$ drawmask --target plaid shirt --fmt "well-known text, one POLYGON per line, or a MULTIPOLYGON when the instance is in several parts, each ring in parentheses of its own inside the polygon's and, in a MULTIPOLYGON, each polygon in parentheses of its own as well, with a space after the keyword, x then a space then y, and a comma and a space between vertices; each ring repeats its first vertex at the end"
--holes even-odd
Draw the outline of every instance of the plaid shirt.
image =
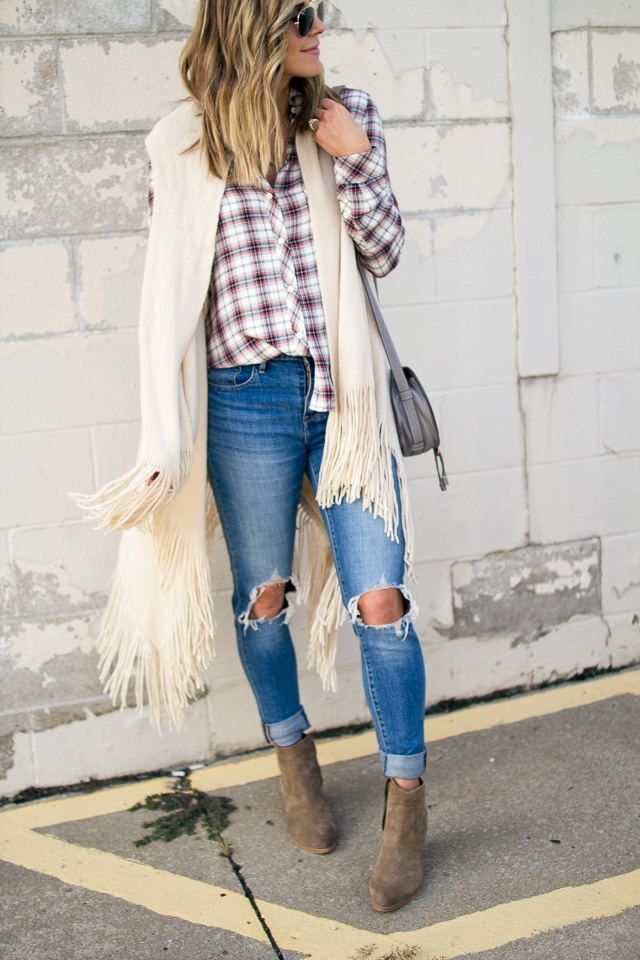
MULTIPOLYGON (((223 367, 260 363, 280 354, 310 356, 315 362, 314 389, 309 409, 326 412, 334 407, 328 344, 308 205, 293 137, 287 141, 287 157, 272 186, 265 180, 260 187, 246 187, 228 183, 222 199, 212 272, 207 330, 208 366, 223 367)), ((347 230, 371 272, 382 277, 395 267, 404 241, 404 230, 386 170, 386 152, 381 119, 369 95, 356 89, 342 88, 343 104, 364 128, 373 147, 368 152, 335 158, 334 167, 338 199, 347 230)), ((153 205, 153 182, 150 168, 149 210, 153 205)))

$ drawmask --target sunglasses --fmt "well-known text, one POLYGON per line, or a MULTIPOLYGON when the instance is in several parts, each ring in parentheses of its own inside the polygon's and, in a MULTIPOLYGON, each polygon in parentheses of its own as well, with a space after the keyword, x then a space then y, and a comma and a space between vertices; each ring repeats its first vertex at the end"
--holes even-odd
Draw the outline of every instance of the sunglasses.
POLYGON ((308 36, 312 28, 316 16, 322 21, 324 18, 324 4, 323 0, 312 0, 309 4, 301 9, 296 16, 291 18, 291 22, 295 24, 301 37, 308 36))

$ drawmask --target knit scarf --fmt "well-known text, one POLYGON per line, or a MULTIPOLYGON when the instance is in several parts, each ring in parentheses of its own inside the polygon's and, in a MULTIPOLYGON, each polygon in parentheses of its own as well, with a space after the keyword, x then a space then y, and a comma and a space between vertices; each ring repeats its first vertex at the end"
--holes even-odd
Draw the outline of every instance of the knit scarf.
MULTIPOLYGON (((124 707, 132 676, 138 710, 148 700, 151 721, 161 730, 163 706, 170 726, 182 727, 185 703, 205 687, 205 670, 213 655, 214 617, 208 553, 218 518, 206 470, 207 404, 205 308, 214 255, 218 218, 226 181, 209 174, 203 152, 195 146, 201 130, 196 104, 189 100, 155 125, 146 142, 154 173, 154 207, 143 281, 139 328, 140 359, 141 433, 137 462, 134 468, 93 495, 75 497, 88 516, 105 530, 122 530, 118 561, 99 635, 101 679, 113 701, 124 707)), ((411 575, 412 539, 405 480, 389 398, 387 362, 357 269, 354 248, 338 205, 332 157, 317 146, 308 130, 296 136, 297 153, 308 199, 336 403, 329 416, 317 495, 305 477, 299 504, 293 579, 298 586, 298 601, 308 604, 308 662, 319 671, 324 688, 335 689, 336 631, 347 616, 319 507, 362 498, 364 508, 383 518, 386 535, 397 540, 401 512, 405 545, 405 569, 411 575), (393 484, 392 457, 398 467, 400 506, 393 484)))

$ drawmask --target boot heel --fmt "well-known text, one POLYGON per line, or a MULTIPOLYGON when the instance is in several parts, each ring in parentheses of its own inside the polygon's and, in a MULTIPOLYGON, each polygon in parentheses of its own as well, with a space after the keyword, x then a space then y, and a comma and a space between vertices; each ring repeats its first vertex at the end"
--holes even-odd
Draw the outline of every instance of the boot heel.
POLYGON ((280 782, 290 837, 299 846, 310 853, 325 854, 335 849, 338 839, 337 828, 323 792, 321 772, 317 760, 315 745, 312 739, 305 735, 299 742, 289 747, 276 747, 276 754, 280 772, 280 782))
POLYGON ((426 790, 424 783, 410 791, 405 791, 389 778, 385 788, 385 810, 383 818, 383 838, 379 856, 370 881, 369 888, 371 904, 377 912, 390 912, 400 908, 414 897, 421 887, 423 876, 423 858, 427 832, 426 790))

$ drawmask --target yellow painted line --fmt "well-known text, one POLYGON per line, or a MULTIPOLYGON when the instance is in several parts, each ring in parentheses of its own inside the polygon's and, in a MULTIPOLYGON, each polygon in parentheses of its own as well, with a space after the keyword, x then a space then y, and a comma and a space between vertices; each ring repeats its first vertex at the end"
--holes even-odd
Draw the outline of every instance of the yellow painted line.
MULTIPOLYGON (((163 915, 235 933, 266 943, 265 935, 244 895, 154 868, 138 862, 34 832, 38 828, 120 812, 154 792, 165 792, 168 780, 158 779, 9 810, 0 815, 0 859, 77 886, 106 894, 163 915)), ((615 915, 640 903, 640 871, 577 887, 569 887, 439 923, 417 931, 383 935, 264 901, 257 902, 280 947, 310 955, 310 960, 347 960, 366 947, 369 960, 385 957, 395 945, 416 947, 416 960, 453 960, 471 952, 478 953, 525 938, 587 920, 615 915)), ((640 669, 461 710, 451 714, 427 718, 425 726, 427 740, 432 742, 571 709, 625 694, 640 695, 640 669)), ((191 780, 200 789, 217 790, 276 776, 275 757, 271 754, 221 764, 193 773, 191 780)), ((320 760, 326 765, 377 753, 374 734, 368 733, 319 744, 320 760)))
MULTIPOLYGON (((425 739, 430 743, 472 732, 484 730, 590 704, 624 694, 640 695, 640 669, 527 694, 505 700, 472 706, 443 715, 428 717, 425 722, 425 739)), ((192 775, 192 784, 203 790, 215 790, 276 776, 278 771, 274 754, 246 759, 204 769, 192 775)), ((319 760, 323 766, 376 754, 378 750, 374 732, 318 743, 317 747, 319 760)))
MULTIPOLYGON (((102 851, 73 844, 55 837, 16 828, 4 829, 0 827, 0 859, 77 886, 141 906, 155 913, 238 934, 265 943, 267 938, 249 902, 243 894, 155 868, 102 851)), ((260 909, 281 947, 308 954, 310 943, 325 960, 335 960, 338 951, 346 955, 360 949, 365 942, 388 951, 389 938, 356 927, 263 901, 257 901, 260 909)))
MULTIPOLYGON (((577 923, 612 916, 640 904, 640 869, 630 873, 575 887, 568 887, 523 900, 511 902, 414 931, 383 935, 264 901, 256 901, 281 949, 297 950, 315 960, 346 960, 364 947, 373 947, 368 960, 387 955, 395 945, 416 947, 415 960, 452 960, 470 953, 478 953, 577 923)), ((101 851, 71 844, 58 838, 5 826, 0 835, 0 857, 5 861, 51 876, 61 881, 136 904, 164 916, 172 916, 188 922, 236 933, 264 943, 267 939, 246 898, 240 894, 101 851)))
POLYGON ((610 675, 542 690, 503 700, 481 704, 447 714, 427 718, 425 725, 426 738, 428 743, 459 735, 493 728, 588 705, 625 694, 640 696, 640 670, 636 669, 622 673, 610 675))
MULTIPOLYGON (((640 696, 640 670, 636 669, 527 694, 505 700, 472 706, 444 715, 428 717, 425 722, 425 735, 428 743, 568 710, 625 694, 640 696)), ((34 829, 124 811, 150 794, 167 790, 168 779, 159 779, 107 789, 91 794, 37 803, 0 814, 0 818, 9 817, 18 825, 34 829)), ((230 761, 194 772, 191 776, 193 786, 202 790, 219 790, 264 780, 278 775, 275 754, 269 754, 230 761)), ((317 745, 319 760, 323 766, 376 754, 378 750, 374 732, 322 742, 317 745)))
POLYGON ((514 942, 582 922, 614 916, 630 908, 640 906, 640 869, 582 886, 560 888, 545 894, 504 904, 482 911, 439 923, 412 933, 395 934, 393 940, 419 947, 421 960, 453 960, 470 953, 480 953, 514 942))
POLYGON ((13 824, 16 828, 35 829, 102 816, 125 811, 151 794, 166 792, 174 781, 169 778, 159 778, 123 786, 109 788, 92 793, 40 802, 7 810, 0 814, 0 824, 13 824))

